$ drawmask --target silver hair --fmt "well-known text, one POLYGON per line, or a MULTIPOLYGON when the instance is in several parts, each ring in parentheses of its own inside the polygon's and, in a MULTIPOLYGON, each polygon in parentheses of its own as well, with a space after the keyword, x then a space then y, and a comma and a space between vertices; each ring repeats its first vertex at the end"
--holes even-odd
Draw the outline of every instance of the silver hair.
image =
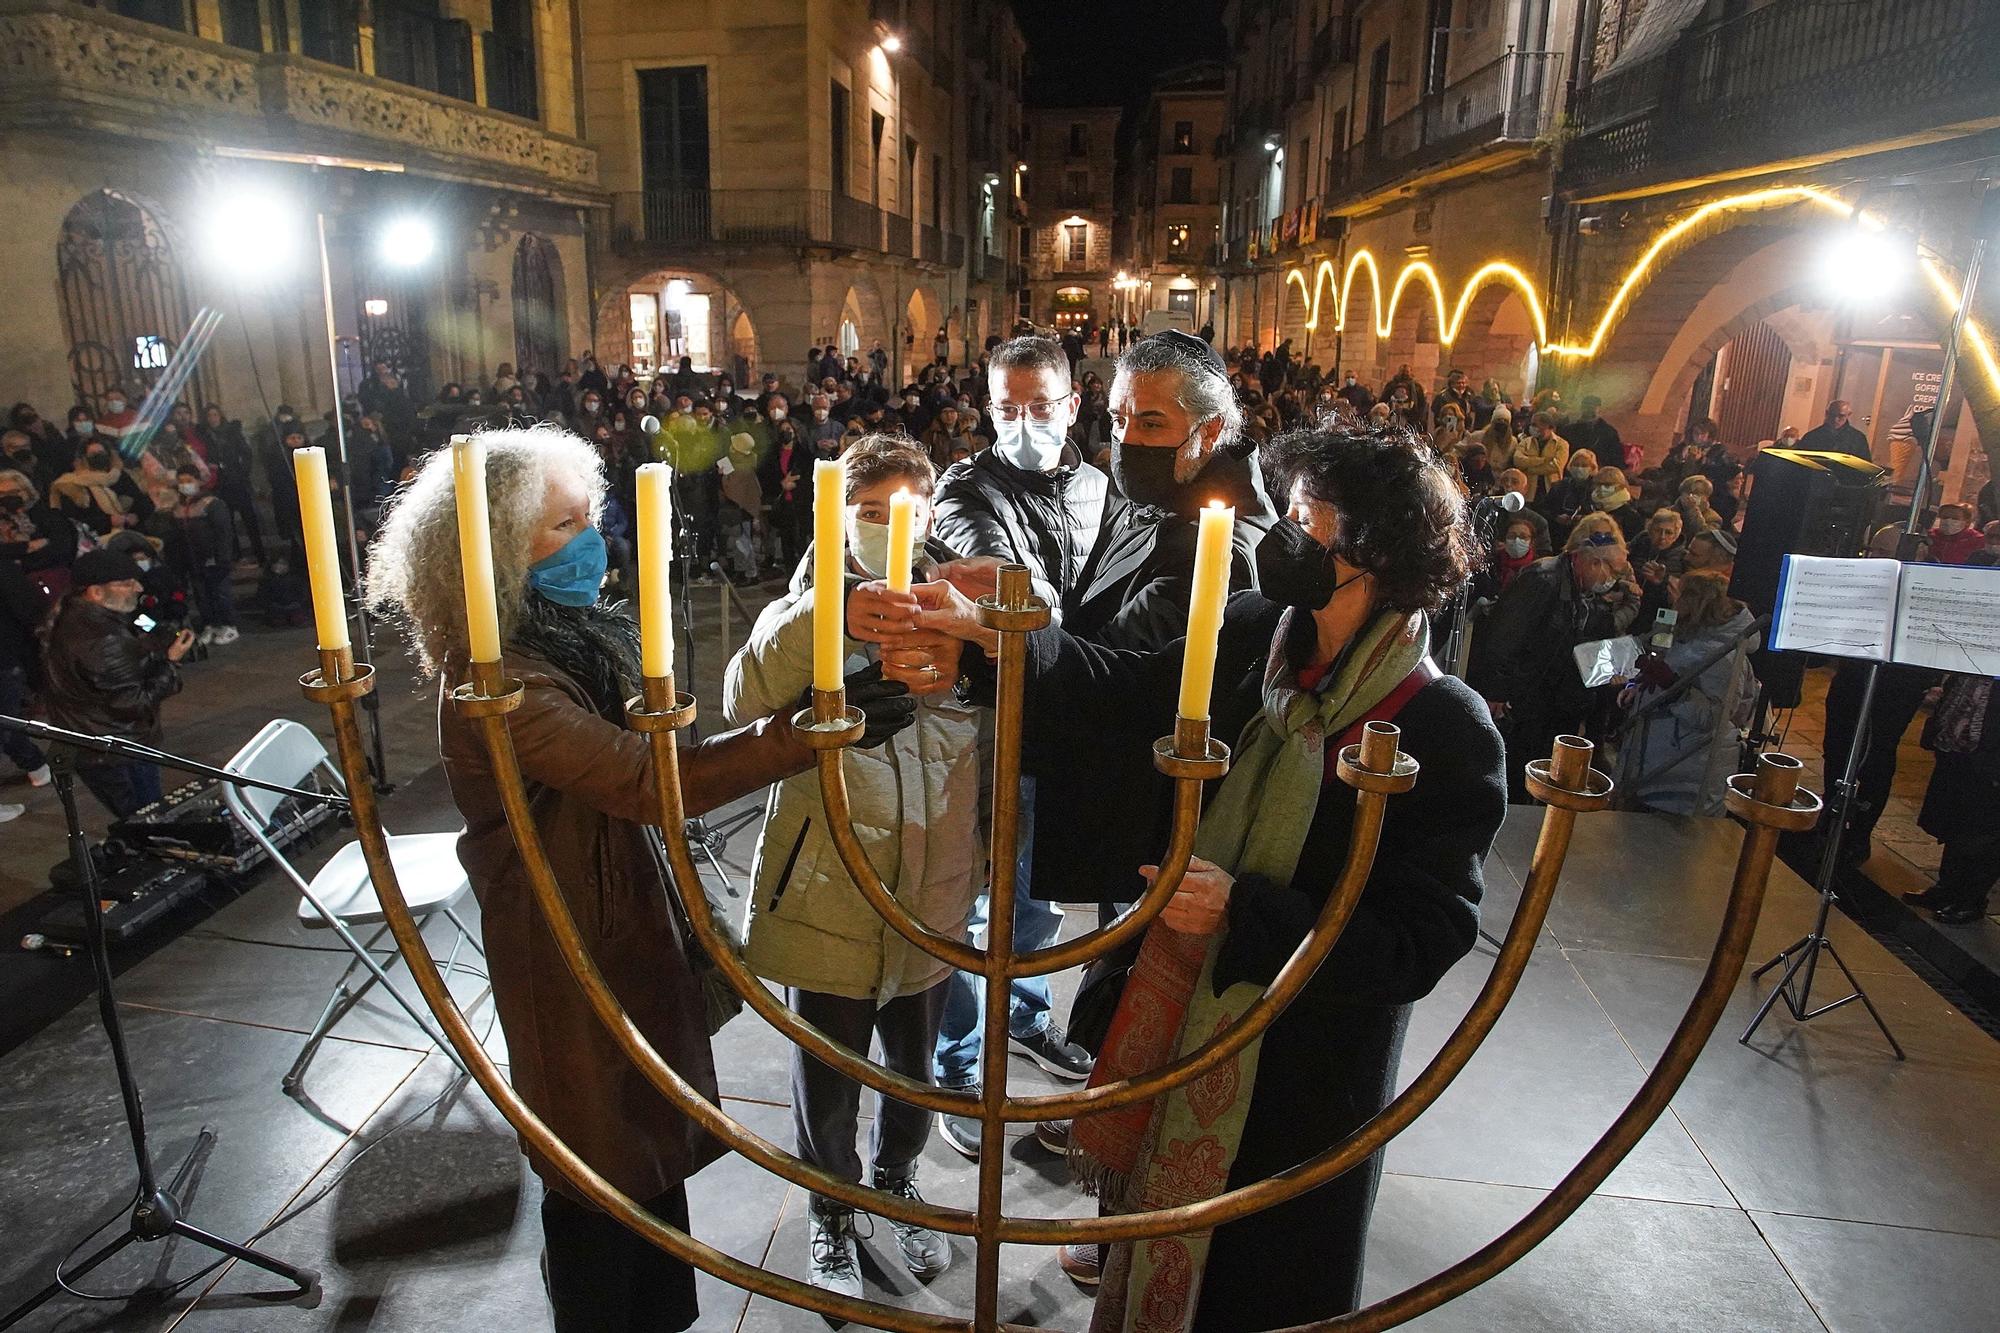
MULTIPOLYGON (((371 547, 366 587, 367 602, 377 613, 398 623, 421 670, 427 675, 451 674, 463 668, 469 657, 451 449, 435 450, 391 501, 371 547)), ((485 443, 490 532, 502 643, 511 636, 526 596, 532 534, 542 516, 551 478, 562 474, 581 480, 588 498, 591 521, 597 522, 607 488, 603 465, 594 447, 563 427, 545 424, 525 428, 488 430, 478 435, 485 443)))
POLYGON ((27 473, 13 468, 0 469, 0 488, 18 490, 23 494, 25 505, 32 506, 39 504, 41 500, 41 490, 27 473))
POLYGON ((1234 441, 1242 429, 1242 413, 1226 376, 1202 359, 1196 352, 1164 338, 1152 337, 1131 344, 1118 360, 1114 379, 1139 374, 1174 372, 1180 386, 1174 397, 1196 427, 1220 417, 1223 427, 1215 445, 1219 451, 1234 441))

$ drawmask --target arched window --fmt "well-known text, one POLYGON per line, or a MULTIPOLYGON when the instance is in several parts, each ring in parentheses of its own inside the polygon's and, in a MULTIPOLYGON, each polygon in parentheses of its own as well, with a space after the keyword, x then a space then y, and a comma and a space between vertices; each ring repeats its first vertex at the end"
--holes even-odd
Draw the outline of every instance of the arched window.
MULTIPOLYGON (((97 411, 110 388, 127 385, 127 393, 147 391, 161 379, 168 358, 190 327, 192 314, 171 237, 155 212, 122 194, 102 189, 84 197, 66 215, 58 241, 57 265, 61 307, 72 381, 77 401, 97 411)), ((182 394, 198 407, 214 395, 212 371, 200 364, 182 394)))
POLYGON ((531 232, 522 236, 514 254, 512 281, 512 299, 515 340, 515 362, 517 374, 525 377, 531 369, 554 377, 563 364, 567 342, 560 256, 551 242, 531 232))

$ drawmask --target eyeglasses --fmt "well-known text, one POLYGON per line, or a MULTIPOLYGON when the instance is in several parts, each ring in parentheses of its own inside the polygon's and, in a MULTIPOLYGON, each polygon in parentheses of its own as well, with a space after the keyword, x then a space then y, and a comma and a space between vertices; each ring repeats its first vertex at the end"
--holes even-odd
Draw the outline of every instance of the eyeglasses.
POLYGON ((1040 399, 1021 405, 997 403, 992 406, 992 413, 997 420, 1008 423, 1019 422, 1024 415, 1039 423, 1046 424, 1054 420, 1063 406, 1062 402, 1040 399))

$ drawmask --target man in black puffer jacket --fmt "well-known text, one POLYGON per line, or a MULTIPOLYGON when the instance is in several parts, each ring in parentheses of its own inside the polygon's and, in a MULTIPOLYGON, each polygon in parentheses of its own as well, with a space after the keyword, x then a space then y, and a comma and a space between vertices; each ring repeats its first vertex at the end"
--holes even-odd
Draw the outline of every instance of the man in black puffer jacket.
MULTIPOLYGON (((136 627, 132 620, 142 589, 142 573, 128 555, 99 549, 79 556, 72 568, 72 584, 49 629, 45 656, 46 704, 53 724, 88 734, 158 747, 163 738, 159 715, 160 704, 182 687, 177 667, 194 643, 194 631, 184 628, 165 643, 136 627)), ((79 758, 78 776, 115 817, 123 817, 161 798, 161 776, 157 765, 116 760, 93 754, 79 758)))

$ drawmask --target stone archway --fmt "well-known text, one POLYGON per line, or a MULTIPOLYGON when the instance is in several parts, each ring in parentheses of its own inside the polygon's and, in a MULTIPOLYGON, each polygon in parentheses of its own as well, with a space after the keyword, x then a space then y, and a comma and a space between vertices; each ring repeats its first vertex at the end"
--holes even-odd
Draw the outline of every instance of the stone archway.
POLYGON ((1475 388, 1488 378, 1498 381, 1502 389, 1519 401, 1527 397, 1538 333, 1531 308, 1520 292, 1504 282, 1494 281, 1482 286, 1468 303, 1449 354, 1450 364, 1464 371, 1475 388))
MULTIPOLYGON (((164 378, 171 357, 193 325, 192 312, 180 258, 182 247, 163 210, 149 200, 103 188, 82 197, 64 217, 56 248, 59 299, 75 401, 98 411, 110 389, 133 384, 149 391, 164 378)), ((214 396, 213 371, 199 359, 183 392, 197 407, 214 396)))
POLYGON ((553 378, 566 359, 567 325, 564 274, 559 252, 547 238, 533 233, 522 234, 514 255, 511 281, 516 373, 526 380, 531 372, 542 372, 553 378))
POLYGON ((757 329, 761 322, 757 311, 716 275, 697 269, 668 266, 637 271, 607 284, 599 301, 597 320, 600 361, 608 367, 629 363, 643 375, 674 367, 679 356, 688 355, 698 370, 731 373, 739 384, 756 374, 757 329), (736 363, 743 347, 739 335, 747 330, 751 352, 747 368, 736 363))

